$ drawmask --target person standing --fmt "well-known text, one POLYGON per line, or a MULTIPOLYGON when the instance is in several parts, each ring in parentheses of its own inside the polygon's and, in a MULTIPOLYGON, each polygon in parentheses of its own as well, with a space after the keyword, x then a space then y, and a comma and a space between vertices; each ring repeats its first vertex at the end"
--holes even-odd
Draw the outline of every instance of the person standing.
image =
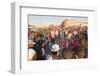
POLYGON ((29 61, 36 60, 37 56, 37 54, 35 50, 34 49, 35 42, 31 41, 33 40, 28 40, 28 59, 29 61))
POLYGON ((59 51, 60 49, 58 44, 53 44, 52 47, 51 51, 51 55, 48 56, 48 60, 54 60, 59 59, 59 51))

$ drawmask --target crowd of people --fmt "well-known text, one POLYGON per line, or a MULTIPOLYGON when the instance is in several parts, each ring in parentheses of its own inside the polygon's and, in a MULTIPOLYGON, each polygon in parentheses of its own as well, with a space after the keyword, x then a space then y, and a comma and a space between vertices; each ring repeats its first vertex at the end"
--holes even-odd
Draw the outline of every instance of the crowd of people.
POLYGON ((78 26, 72 26, 64 27, 54 26, 46 28, 38 28, 34 30, 31 30, 35 28, 30 28, 29 26, 28 30, 28 59, 29 61, 36 60, 50 60, 65 59, 74 59, 87 58, 88 56, 88 29, 87 31, 88 27, 86 26, 80 26, 76 25, 78 26))

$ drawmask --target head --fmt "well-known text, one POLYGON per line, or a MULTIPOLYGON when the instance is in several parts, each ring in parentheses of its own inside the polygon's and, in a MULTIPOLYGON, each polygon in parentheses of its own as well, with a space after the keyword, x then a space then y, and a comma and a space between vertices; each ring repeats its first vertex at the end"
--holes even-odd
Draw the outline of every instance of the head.
POLYGON ((62 52, 63 58, 66 59, 72 59, 73 55, 71 49, 65 48, 64 48, 62 52))
POLYGON ((85 51, 83 47, 80 47, 76 52, 77 57, 80 58, 84 58, 85 56, 85 51))
POLYGON ((54 44, 52 47, 51 51, 52 53, 52 55, 59 55, 59 51, 60 49, 58 44, 54 44))
POLYGON ((36 42, 31 41, 33 40, 28 40, 28 48, 33 48, 35 43, 36 42))

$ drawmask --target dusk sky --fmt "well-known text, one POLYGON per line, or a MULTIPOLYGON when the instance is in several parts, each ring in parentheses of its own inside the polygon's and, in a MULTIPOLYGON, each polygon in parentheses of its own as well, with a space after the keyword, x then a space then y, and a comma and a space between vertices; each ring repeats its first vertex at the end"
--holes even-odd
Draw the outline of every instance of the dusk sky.
POLYGON ((65 16, 67 17, 63 16, 45 16, 39 15, 41 16, 37 15, 29 15, 29 25, 45 25, 52 24, 57 25, 61 24, 64 19, 72 19, 77 20, 83 22, 87 22, 88 20, 88 18, 86 17, 77 17, 79 16, 75 17, 70 16, 72 17, 67 16, 69 17, 65 16))

